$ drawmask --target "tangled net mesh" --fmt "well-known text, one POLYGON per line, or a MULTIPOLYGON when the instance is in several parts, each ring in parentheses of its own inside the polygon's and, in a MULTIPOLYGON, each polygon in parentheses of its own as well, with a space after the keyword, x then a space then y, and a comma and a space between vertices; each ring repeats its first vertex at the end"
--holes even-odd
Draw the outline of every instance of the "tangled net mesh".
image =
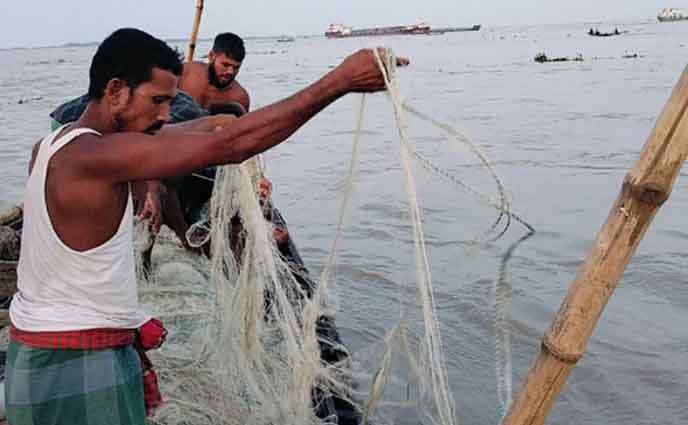
POLYGON ((297 281, 289 264, 281 257, 272 240, 272 224, 265 219, 246 165, 237 165, 218 168, 211 206, 211 260, 164 251, 178 249, 162 243, 156 256, 176 259, 159 266, 149 279, 143 279, 140 291, 142 303, 151 305, 156 315, 164 319, 170 329, 166 344, 152 356, 166 401, 155 417, 154 422, 167 424, 322 423, 314 414, 313 388, 346 393, 342 378, 337 375, 338 365, 322 365, 315 325, 323 311, 307 289, 297 281), (232 216, 241 218, 241 234, 233 236, 232 216))
MULTIPOLYGON (((141 302, 164 321, 169 331, 166 344, 151 354, 165 402, 150 422, 157 424, 192 424, 321 425, 338 422, 335 414, 315 414, 334 397, 344 400, 359 412, 362 423, 389 424, 398 422, 400 412, 414 411, 419 423, 437 425, 456 425, 458 416, 448 380, 418 199, 411 164, 414 160, 430 171, 451 182, 499 212, 499 218, 487 233, 505 233, 497 228, 502 218, 519 222, 532 232, 532 227, 511 211, 501 183, 494 173, 500 197, 497 201, 466 185, 419 155, 407 138, 404 110, 422 118, 423 114, 403 104, 394 74, 395 59, 391 51, 374 52, 386 79, 400 137, 400 150, 407 194, 415 260, 415 291, 400 291, 398 322, 385 332, 384 338, 358 355, 374 373, 362 388, 352 383, 350 357, 345 347, 317 331, 321 321, 335 316, 328 302, 328 291, 356 171, 365 100, 362 96, 349 171, 331 251, 317 285, 305 284, 273 243, 273 224, 264 217, 264 206, 258 201, 257 179, 262 165, 255 161, 218 167, 209 213, 209 222, 198 223, 188 235, 192 244, 199 245, 210 237, 211 260, 184 252, 170 232, 160 234, 154 247, 153 273, 139 272, 141 302), (406 382, 394 384, 405 389, 403 395, 386 393, 395 365, 405 370, 406 382), (337 362, 325 362, 321 357, 323 346, 346 354, 337 362), (239 234, 232 220, 235 216, 242 222, 239 234), (423 326, 409 326, 420 317, 423 326)), ((506 280, 506 271, 502 269, 495 290, 495 318, 498 384, 498 393, 504 411, 512 399, 509 337, 503 325, 509 298, 499 284, 506 280)), ((136 247, 139 252, 152 245, 145 223, 137 226, 136 247)), ((458 133, 448 132, 451 137, 460 138, 458 133)))

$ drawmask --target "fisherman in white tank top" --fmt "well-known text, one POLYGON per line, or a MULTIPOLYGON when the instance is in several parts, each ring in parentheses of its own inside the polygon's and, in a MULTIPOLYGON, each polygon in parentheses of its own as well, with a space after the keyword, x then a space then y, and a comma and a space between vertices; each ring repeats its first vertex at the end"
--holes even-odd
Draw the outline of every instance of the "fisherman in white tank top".
POLYGON ((384 89, 384 81, 371 50, 359 51, 312 85, 292 97, 249 114, 231 124, 230 116, 207 117, 191 124, 159 130, 169 118, 170 103, 175 93, 182 67, 175 51, 158 39, 132 28, 113 32, 99 47, 90 66, 89 105, 78 121, 51 134, 35 145, 25 199, 25 214, 18 278, 18 292, 9 310, 12 323, 7 365, 6 399, 9 424, 18 425, 41 424, 66 425, 145 424, 144 409, 161 400, 148 398, 144 407, 143 383, 150 384, 151 374, 142 374, 140 361, 132 346, 135 329, 142 325, 136 343, 146 349, 157 345, 163 333, 138 304, 133 260, 131 183, 183 175, 208 166, 241 162, 282 142, 327 105, 349 92, 372 92, 384 89))
POLYGON ((98 245, 84 250, 72 249, 57 233, 51 221, 51 211, 58 202, 51 198, 50 208, 47 201, 46 180, 51 159, 71 142, 85 134, 100 136, 95 130, 84 128, 69 130, 62 127, 41 141, 33 161, 24 201, 24 227, 18 274, 19 291, 12 302, 10 313, 13 325, 21 330, 35 332, 84 330, 98 328, 113 328, 136 329, 151 318, 139 308, 138 303, 133 251, 131 247, 133 238, 133 211, 131 194, 126 193, 124 209, 120 211, 119 221, 113 235, 98 245))

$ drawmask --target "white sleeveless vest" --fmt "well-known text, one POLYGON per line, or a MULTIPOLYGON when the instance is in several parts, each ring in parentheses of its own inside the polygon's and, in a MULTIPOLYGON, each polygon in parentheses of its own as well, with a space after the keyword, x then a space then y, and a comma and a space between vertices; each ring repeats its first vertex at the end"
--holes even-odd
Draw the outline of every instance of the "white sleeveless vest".
POLYGON ((82 252, 71 249, 59 238, 52 225, 45 199, 45 188, 48 165, 52 155, 84 133, 101 134, 91 129, 77 129, 70 131, 53 144, 62 127, 41 141, 32 172, 28 180, 24 203, 24 217, 18 273, 18 290, 10 305, 10 319, 19 330, 38 332, 45 331, 68 331, 107 328, 136 329, 151 318, 139 308, 133 246, 133 204, 130 192, 125 211, 117 231, 111 239, 96 247, 82 252))

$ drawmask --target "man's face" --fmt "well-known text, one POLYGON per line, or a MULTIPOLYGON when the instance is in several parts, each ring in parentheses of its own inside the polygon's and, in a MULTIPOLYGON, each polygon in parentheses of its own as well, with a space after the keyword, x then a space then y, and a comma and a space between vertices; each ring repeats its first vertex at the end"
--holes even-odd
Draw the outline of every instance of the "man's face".
POLYGON ((242 63, 223 53, 218 53, 211 51, 209 55, 209 80, 211 84, 219 88, 224 88, 230 85, 234 81, 240 70, 242 63))
POLYGON ((125 90, 129 92, 128 97, 122 101, 120 106, 113 108, 113 115, 119 131, 140 132, 153 133, 161 128, 164 124, 170 120, 170 108, 172 99, 177 95, 177 76, 168 71, 154 68, 152 72, 152 80, 141 84, 132 91, 128 86, 125 90))

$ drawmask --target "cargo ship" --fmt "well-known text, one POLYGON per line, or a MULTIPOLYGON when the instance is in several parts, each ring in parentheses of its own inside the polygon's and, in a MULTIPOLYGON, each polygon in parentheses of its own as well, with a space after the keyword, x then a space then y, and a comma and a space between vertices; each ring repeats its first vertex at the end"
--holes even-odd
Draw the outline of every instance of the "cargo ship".
POLYGON ((675 21, 688 20, 688 15, 679 10, 671 8, 665 8, 660 11, 657 18, 660 22, 668 22, 675 21))
POLYGON ((356 29, 340 24, 331 24, 325 34, 326 37, 331 38, 344 38, 351 37, 374 36, 401 35, 427 35, 431 33, 431 26, 425 23, 402 26, 396 26, 360 29, 356 29))

